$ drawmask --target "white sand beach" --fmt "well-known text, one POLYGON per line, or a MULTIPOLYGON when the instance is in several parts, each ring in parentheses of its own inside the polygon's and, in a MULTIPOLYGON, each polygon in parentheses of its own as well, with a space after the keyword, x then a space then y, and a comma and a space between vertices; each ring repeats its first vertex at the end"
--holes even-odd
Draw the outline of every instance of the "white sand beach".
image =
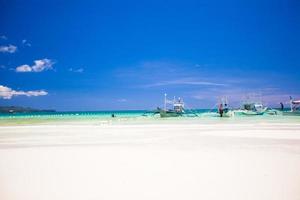
POLYGON ((300 123, 282 123, 258 122, 240 123, 227 121, 219 123, 185 123, 113 124, 74 123, 0 126, 0 200, 96 200, 103 199, 107 200, 126 199, 134 200, 153 199, 225 200, 300 200, 300 123))

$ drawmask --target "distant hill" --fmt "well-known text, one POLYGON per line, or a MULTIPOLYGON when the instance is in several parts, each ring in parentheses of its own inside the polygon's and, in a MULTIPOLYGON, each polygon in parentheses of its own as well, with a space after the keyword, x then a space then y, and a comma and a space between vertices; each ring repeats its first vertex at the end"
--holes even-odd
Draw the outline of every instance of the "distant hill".
POLYGON ((38 112, 55 112, 55 110, 44 110, 36 109, 28 107, 12 106, 0 106, 0 113, 21 113, 38 112))

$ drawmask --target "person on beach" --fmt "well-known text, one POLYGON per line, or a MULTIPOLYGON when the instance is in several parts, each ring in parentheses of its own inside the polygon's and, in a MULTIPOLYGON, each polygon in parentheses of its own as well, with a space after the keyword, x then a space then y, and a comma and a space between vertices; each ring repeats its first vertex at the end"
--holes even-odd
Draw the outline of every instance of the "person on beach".
POLYGON ((284 108, 284 106, 282 102, 281 102, 280 103, 282 112, 284 108))
POLYGON ((222 103, 221 105, 220 103, 218 110, 221 118, 223 115, 223 111, 224 113, 223 107, 222 103))

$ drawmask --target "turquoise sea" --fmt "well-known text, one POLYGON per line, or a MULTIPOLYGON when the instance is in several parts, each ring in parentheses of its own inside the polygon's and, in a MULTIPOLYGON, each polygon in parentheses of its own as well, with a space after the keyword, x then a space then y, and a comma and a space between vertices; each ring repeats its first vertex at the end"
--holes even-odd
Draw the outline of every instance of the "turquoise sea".
POLYGON ((109 117, 113 114, 117 117, 134 117, 141 116, 144 114, 149 114, 151 113, 143 110, 137 110, 119 111, 115 110, 117 111, 80 111, 50 112, 36 112, 22 113, 4 114, 0 114, 0 119, 15 118, 66 118, 102 118, 100 117, 105 118, 109 117))
POLYGON ((292 116, 274 115, 266 114, 259 116, 243 116, 237 115, 233 117, 227 118, 220 118, 218 114, 216 114, 216 110, 204 109, 196 109, 191 113, 183 117, 169 118, 160 118, 158 114, 154 114, 153 112, 145 110, 130 110, 122 111, 118 110, 114 111, 83 111, 61 112, 40 112, 24 113, 4 114, 0 114, 0 126, 10 125, 43 124, 47 124, 49 123, 54 124, 70 122, 84 122, 117 123, 162 123, 166 122, 185 123, 203 123, 228 122, 226 121, 235 122, 247 122, 251 121, 260 122, 293 122, 300 123, 300 116, 292 116), (112 117, 113 114, 116 117, 112 117))

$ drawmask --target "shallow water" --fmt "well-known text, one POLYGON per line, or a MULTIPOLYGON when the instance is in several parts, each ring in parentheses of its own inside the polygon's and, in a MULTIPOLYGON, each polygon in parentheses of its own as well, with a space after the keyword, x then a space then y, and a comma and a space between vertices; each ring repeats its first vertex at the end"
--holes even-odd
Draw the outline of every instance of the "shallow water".
POLYGON ((273 115, 265 114, 261 116, 248 116, 238 115, 228 118, 220 118, 215 111, 210 112, 206 109, 199 110, 193 110, 196 115, 192 114, 184 117, 166 118, 160 118, 158 114, 154 115, 150 112, 142 110, 134 111, 104 111, 72 112, 42 112, 28 113, 6 114, 0 114, 0 126, 30 125, 49 124, 94 124, 98 125, 105 124, 158 124, 170 123, 191 124, 198 123, 202 124, 211 123, 278 123, 300 123, 300 116, 291 116, 273 115), (112 118, 113 113, 116 117, 112 118))

